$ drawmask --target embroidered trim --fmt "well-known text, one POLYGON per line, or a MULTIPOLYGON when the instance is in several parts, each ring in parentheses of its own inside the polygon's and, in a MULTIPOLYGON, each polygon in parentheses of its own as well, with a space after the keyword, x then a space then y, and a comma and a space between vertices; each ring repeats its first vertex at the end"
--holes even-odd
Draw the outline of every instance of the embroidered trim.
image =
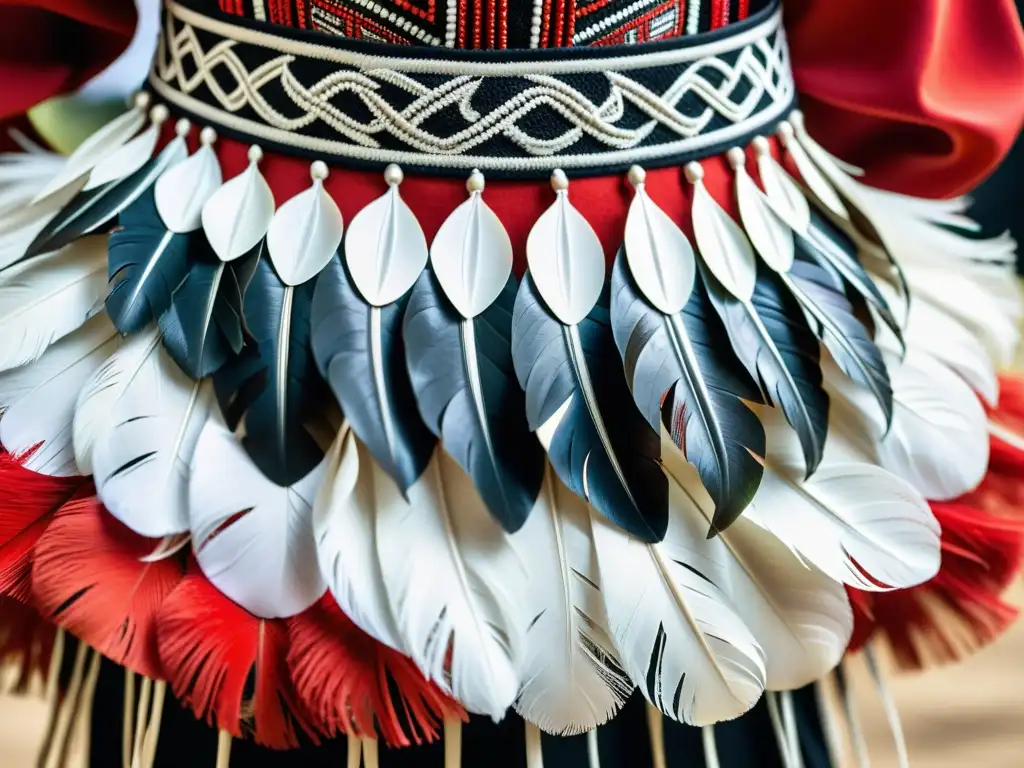
POLYGON ((443 172, 481 168, 507 175, 546 175, 552 167, 609 171, 642 162, 649 167, 676 164, 703 157, 770 130, 791 109, 795 93, 779 11, 775 10, 734 34, 678 39, 670 43, 618 49, 589 49, 590 56, 541 55, 537 52, 496 55, 429 51, 344 41, 328 46, 295 35, 283 35, 206 17, 168 0, 166 25, 150 82, 154 90, 171 105, 248 140, 274 144, 285 151, 374 166, 395 162, 414 168, 443 172))

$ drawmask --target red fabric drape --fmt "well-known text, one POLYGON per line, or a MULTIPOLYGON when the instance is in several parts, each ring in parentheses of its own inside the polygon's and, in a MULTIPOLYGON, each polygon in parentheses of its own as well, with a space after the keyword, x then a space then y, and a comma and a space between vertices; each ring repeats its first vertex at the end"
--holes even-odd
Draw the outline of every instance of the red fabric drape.
POLYGON ((867 169, 870 183, 923 197, 942 197, 964 192, 977 184, 1003 157, 1020 131, 1024 108, 1024 37, 1013 0, 783 0, 796 79, 810 130, 830 151, 867 169))
POLYGON ((0 0, 0 121, 22 114, 33 106, 54 96, 76 89, 117 57, 129 43, 135 25, 136 13, 133 0, 0 0))

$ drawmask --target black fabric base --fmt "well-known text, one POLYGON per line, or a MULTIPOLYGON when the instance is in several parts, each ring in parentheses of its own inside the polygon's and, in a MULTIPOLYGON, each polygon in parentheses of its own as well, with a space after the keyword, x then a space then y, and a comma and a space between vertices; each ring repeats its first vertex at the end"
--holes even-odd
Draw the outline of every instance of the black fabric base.
MULTIPOLYGON (((155 768, 181 768, 185 766, 213 766, 217 747, 217 732, 193 717, 192 713, 168 695, 163 717, 155 768)), ((716 727, 716 740, 722 768, 783 768, 764 700, 754 710, 743 717, 716 727)), ((523 720, 512 713, 499 725, 477 716, 463 729, 462 765, 468 768, 526 768, 523 720)), ((121 765, 122 712, 124 689, 124 669, 104 660, 98 688, 92 726, 91 768, 110 768, 121 765)), ((644 700, 636 693, 616 719, 599 730, 601 768, 646 768, 653 766, 644 700)), ((279 753, 238 739, 232 744, 231 768, 338 768, 345 765, 347 743, 343 738, 317 746, 279 753)), ((805 768, 831 768, 812 688, 796 692, 795 700, 805 768)), ((669 768, 702 768, 705 764, 700 730, 665 721, 666 756, 669 768)), ((586 736, 561 738, 543 736, 544 763, 547 768, 588 768, 586 736)), ((444 750, 442 742, 417 748, 380 750, 381 768, 444 768, 444 750)))

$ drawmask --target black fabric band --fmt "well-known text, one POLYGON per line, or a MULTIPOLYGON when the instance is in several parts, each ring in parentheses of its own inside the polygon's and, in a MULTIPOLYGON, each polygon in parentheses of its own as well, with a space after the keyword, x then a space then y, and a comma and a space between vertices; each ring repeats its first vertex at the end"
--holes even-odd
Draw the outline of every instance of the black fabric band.
POLYGON ((228 134, 284 152, 327 159, 335 164, 378 168, 395 161, 410 170, 462 175, 476 167, 495 177, 545 177, 557 166, 584 176, 620 171, 635 163, 651 168, 679 164, 713 155, 768 131, 792 109, 795 92, 777 3, 746 21, 708 34, 637 46, 529 51, 459 51, 329 38, 297 30, 261 27, 203 15, 169 1, 162 41, 150 80, 152 89, 172 107, 228 134))

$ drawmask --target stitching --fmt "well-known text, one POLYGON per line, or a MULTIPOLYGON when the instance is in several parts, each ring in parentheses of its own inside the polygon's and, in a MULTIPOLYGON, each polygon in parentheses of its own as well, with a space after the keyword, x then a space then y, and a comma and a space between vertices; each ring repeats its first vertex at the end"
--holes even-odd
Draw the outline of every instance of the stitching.
MULTIPOLYGON (((471 74, 453 74, 438 85, 428 86, 415 79, 416 68, 368 67, 335 70, 312 85, 303 84, 293 70, 300 57, 287 53, 271 57, 250 71, 237 53, 238 41, 224 38, 205 51, 192 25, 184 24, 176 32, 170 14, 150 79, 154 89, 169 102, 210 122, 253 137, 302 150, 370 162, 400 162, 417 166, 517 171, 550 169, 556 156, 558 165, 568 168, 604 166, 681 155, 750 135, 788 112, 794 92, 783 32, 745 44, 732 64, 715 56, 705 56, 676 71, 673 81, 658 93, 622 71, 603 69, 606 60, 590 60, 591 74, 600 74, 608 83, 607 97, 597 104, 571 84, 543 71, 518 76, 524 87, 485 115, 473 107, 473 97, 490 78, 471 74), (562 117, 569 127, 556 137, 536 138, 520 127, 520 121, 535 110, 546 110, 562 117), (467 125, 440 136, 423 127, 445 110, 453 110, 467 125), (520 148, 524 156, 473 154, 480 146, 500 135, 520 148), (286 114, 262 95, 262 88, 277 82, 296 113, 286 114), (352 94, 341 103, 352 104, 356 98, 372 116, 369 121, 355 119, 333 103, 340 93, 352 94), (384 83, 410 95, 414 99, 400 110, 381 94, 384 83), (561 155, 586 135, 609 149, 561 155), (627 103, 649 119, 632 128, 618 125, 627 103), (334 138, 304 135, 301 130, 319 122, 333 130, 334 138), (644 145, 658 127, 667 129, 679 139, 644 145), (190 94, 204 86, 215 103, 204 102, 190 94), (259 120, 237 115, 242 109, 250 109, 259 120), (685 114, 676 107, 685 96, 689 100, 685 114), (729 124, 709 128, 715 119, 729 124), (692 110, 696 99, 704 108, 692 110), (405 147, 392 149, 396 140, 405 147)), ((491 68, 491 79, 509 80, 502 67, 491 68)), ((368 64, 377 64, 383 57, 363 56, 368 64)), ((393 63, 420 62, 396 57, 387 59, 393 63)))

